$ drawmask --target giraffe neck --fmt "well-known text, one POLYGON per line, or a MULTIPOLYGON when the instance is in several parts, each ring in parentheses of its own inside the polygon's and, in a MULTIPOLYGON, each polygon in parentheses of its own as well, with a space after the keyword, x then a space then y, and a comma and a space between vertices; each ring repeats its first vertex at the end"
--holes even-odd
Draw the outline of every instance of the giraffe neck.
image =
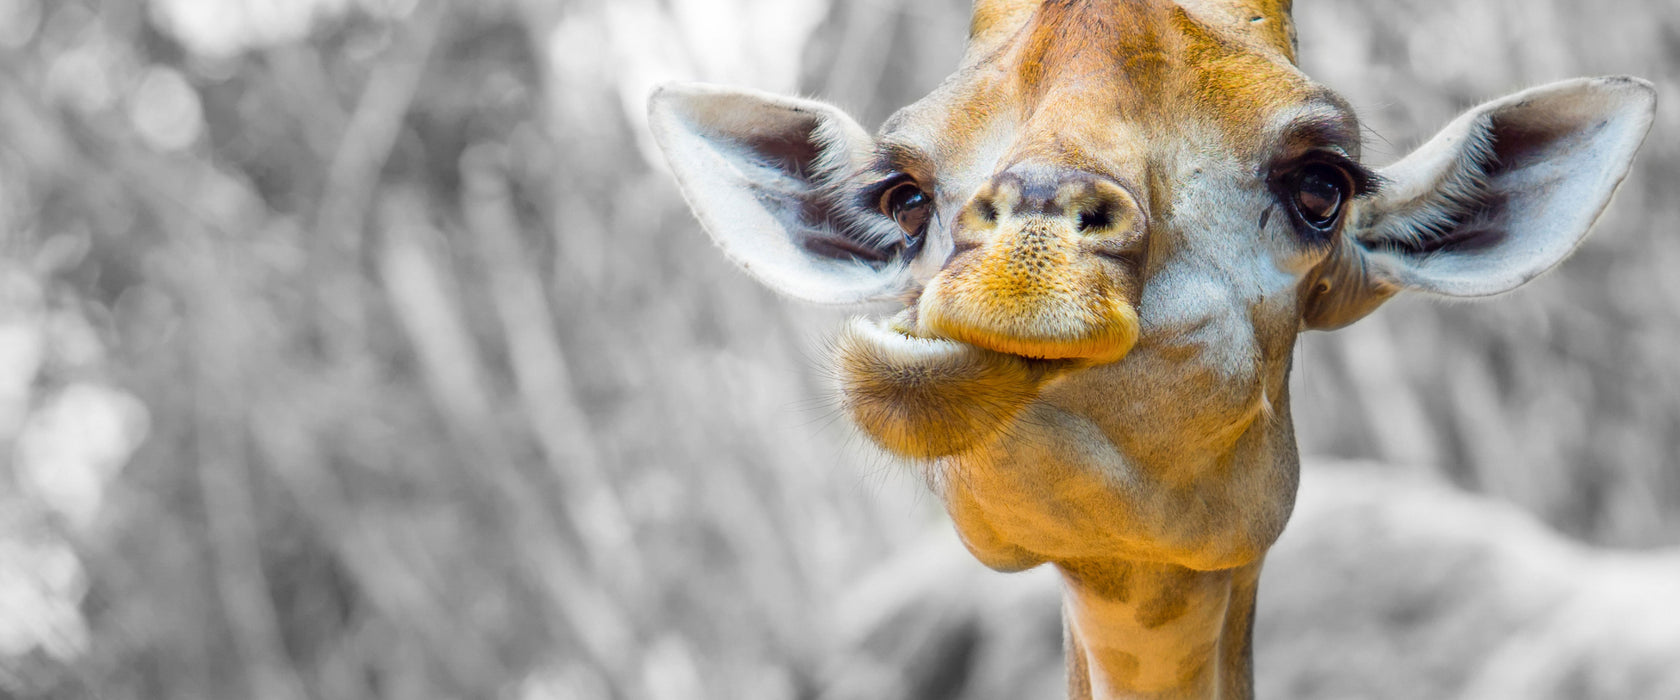
POLYGON ((1125 698, 1171 698, 1235 700, 1251 698, 1251 630, 1260 562, 1232 570, 1204 572, 1158 563, 1090 560, 1058 564, 1065 582, 1064 609, 1071 700, 1119 700, 1125 698))

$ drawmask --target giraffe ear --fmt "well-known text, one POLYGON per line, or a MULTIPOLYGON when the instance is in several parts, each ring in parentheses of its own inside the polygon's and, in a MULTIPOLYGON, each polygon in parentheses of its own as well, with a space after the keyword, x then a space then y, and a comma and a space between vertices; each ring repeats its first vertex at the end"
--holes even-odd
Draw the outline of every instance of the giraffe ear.
POLYGON ((699 84, 675 84, 658 87, 649 102, 650 127, 687 201, 707 232, 729 258, 765 285, 788 296, 821 303, 855 303, 893 296, 907 285, 907 257, 898 227, 863 201, 853 185, 853 176, 865 167, 875 144, 871 136, 842 111, 825 103, 746 90, 699 84))
POLYGON ((1454 297, 1480 297, 1509 291, 1553 268, 1580 244, 1625 176, 1654 119, 1655 93, 1650 83, 1633 77, 1568 80, 1527 90, 1471 109, 1406 158, 1380 172, 1383 182, 1377 195, 1359 206, 1337 253, 1324 262, 1305 288, 1304 327, 1326 330, 1356 321, 1398 290, 1407 289, 1454 297))

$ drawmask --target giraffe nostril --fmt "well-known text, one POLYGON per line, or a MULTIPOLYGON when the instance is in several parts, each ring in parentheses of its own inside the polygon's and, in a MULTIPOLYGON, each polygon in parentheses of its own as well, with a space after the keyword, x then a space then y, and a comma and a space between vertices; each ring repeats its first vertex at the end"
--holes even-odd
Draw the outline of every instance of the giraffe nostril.
POLYGON ((996 223, 998 216, 998 212, 996 207, 990 200, 981 200, 976 203, 975 210, 977 215, 986 223, 996 223))
POLYGON ((1113 224, 1113 212, 1110 204, 1104 203, 1084 209, 1079 213, 1078 222, 1078 230, 1082 233, 1098 229, 1105 229, 1113 224))

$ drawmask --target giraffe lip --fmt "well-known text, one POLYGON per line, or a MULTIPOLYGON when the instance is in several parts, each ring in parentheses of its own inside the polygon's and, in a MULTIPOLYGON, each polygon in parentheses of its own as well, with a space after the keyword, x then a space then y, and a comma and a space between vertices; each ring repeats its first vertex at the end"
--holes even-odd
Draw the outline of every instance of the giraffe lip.
MULTIPOLYGON (((1117 306, 1104 317, 1068 321, 1052 324, 1043 324, 1042 319, 1056 316, 1041 308, 1017 312, 1000 318, 975 311, 972 306, 941 299, 920 305, 916 336, 926 335, 1032 361, 1076 365, 1104 364, 1117 361, 1127 354, 1137 339, 1137 323, 1130 305, 1117 306)), ((1064 306, 1052 305, 1049 310, 1063 310, 1064 306)))
POLYGON ((893 316, 867 321, 881 330, 890 332, 909 341, 922 344, 930 348, 941 348, 947 352, 955 353, 977 350, 985 353, 1004 356, 1022 362, 1031 368, 1049 373, 1083 364, 1083 358, 1073 357, 1051 357, 1012 350, 1010 344, 989 342, 981 337, 969 338, 952 337, 944 334, 928 334, 914 327, 914 321, 909 315, 914 312, 913 308, 893 316))
POLYGON ((1138 273, 1141 248, 1132 240, 1076 240, 1069 236, 1035 230, 952 257, 917 296, 912 335, 941 337, 999 353, 1038 360, 1074 360, 1089 364, 1104 364, 1120 360, 1138 339, 1139 325, 1128 282, 1138 273))
POLYGON ((1120 264, 1133 269, 1140 268, 1142 264, 1142 254, 1130 249, 1114 249, 1106 247, 1093 248, 1090 252, 1097 257, 1120 264))
POLYGON ((1145 251, 1139 240, 1111 240, 1090 240, 1082 241, 1080 247, 1081 252, 1118 263, 1134 270, 1141 269, 1145 258, 1145 251))
POLYGON ((876 443, 891 452, 917 459, 938 458, 970 450, 995 438, 1024 409, 1035 400, 1041 387, 1067 363, 1001 353, 955 339, 922 336, 909 322, 909 312, 885 319, 853 318, 832 345, 834 366, 843 405, 857 426, 876 443))
POLYGON ((1087 360, 1089 355, 1054 343, 1033 341, 995 335, 966 328, 943 329, 950 334, 939 336, 945 340, 975 347, 990 352, 1019 358, 1030 363, 1041 363, 1049 367, 1069 365, 1087 360))

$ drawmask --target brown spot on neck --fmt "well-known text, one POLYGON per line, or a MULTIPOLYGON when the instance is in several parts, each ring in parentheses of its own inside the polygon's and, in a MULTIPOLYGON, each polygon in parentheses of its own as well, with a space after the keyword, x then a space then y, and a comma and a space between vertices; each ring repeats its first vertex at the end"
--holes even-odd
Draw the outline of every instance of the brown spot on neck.
POLYGON ((1174 587, 1168 587, 1155 591, 1154 597, 1141 603, 1138 607, 1136 617, 1140 625, 1147 629, 1157 629, 1184 616, 1190 609, 1189 594, 1174 587))
POLYGON ((1152 696, 1251 698, 1251 630, 1259 563, 1225 571, 1196 571, 1150 562, 1114 560, 1077 560, 1056 562, 1068 584, 1065 608, 1070 698, 1088 698, 1099 692, 1137 693, 1152 696))
POLYGON ((1076 585, 1086 589, 1103 598, 1122 603, 1129 603, 1131 599, 1131 565, 1109 561, 1081 560, 1062 561, 1058 565, 1064 576, 1076 585))

